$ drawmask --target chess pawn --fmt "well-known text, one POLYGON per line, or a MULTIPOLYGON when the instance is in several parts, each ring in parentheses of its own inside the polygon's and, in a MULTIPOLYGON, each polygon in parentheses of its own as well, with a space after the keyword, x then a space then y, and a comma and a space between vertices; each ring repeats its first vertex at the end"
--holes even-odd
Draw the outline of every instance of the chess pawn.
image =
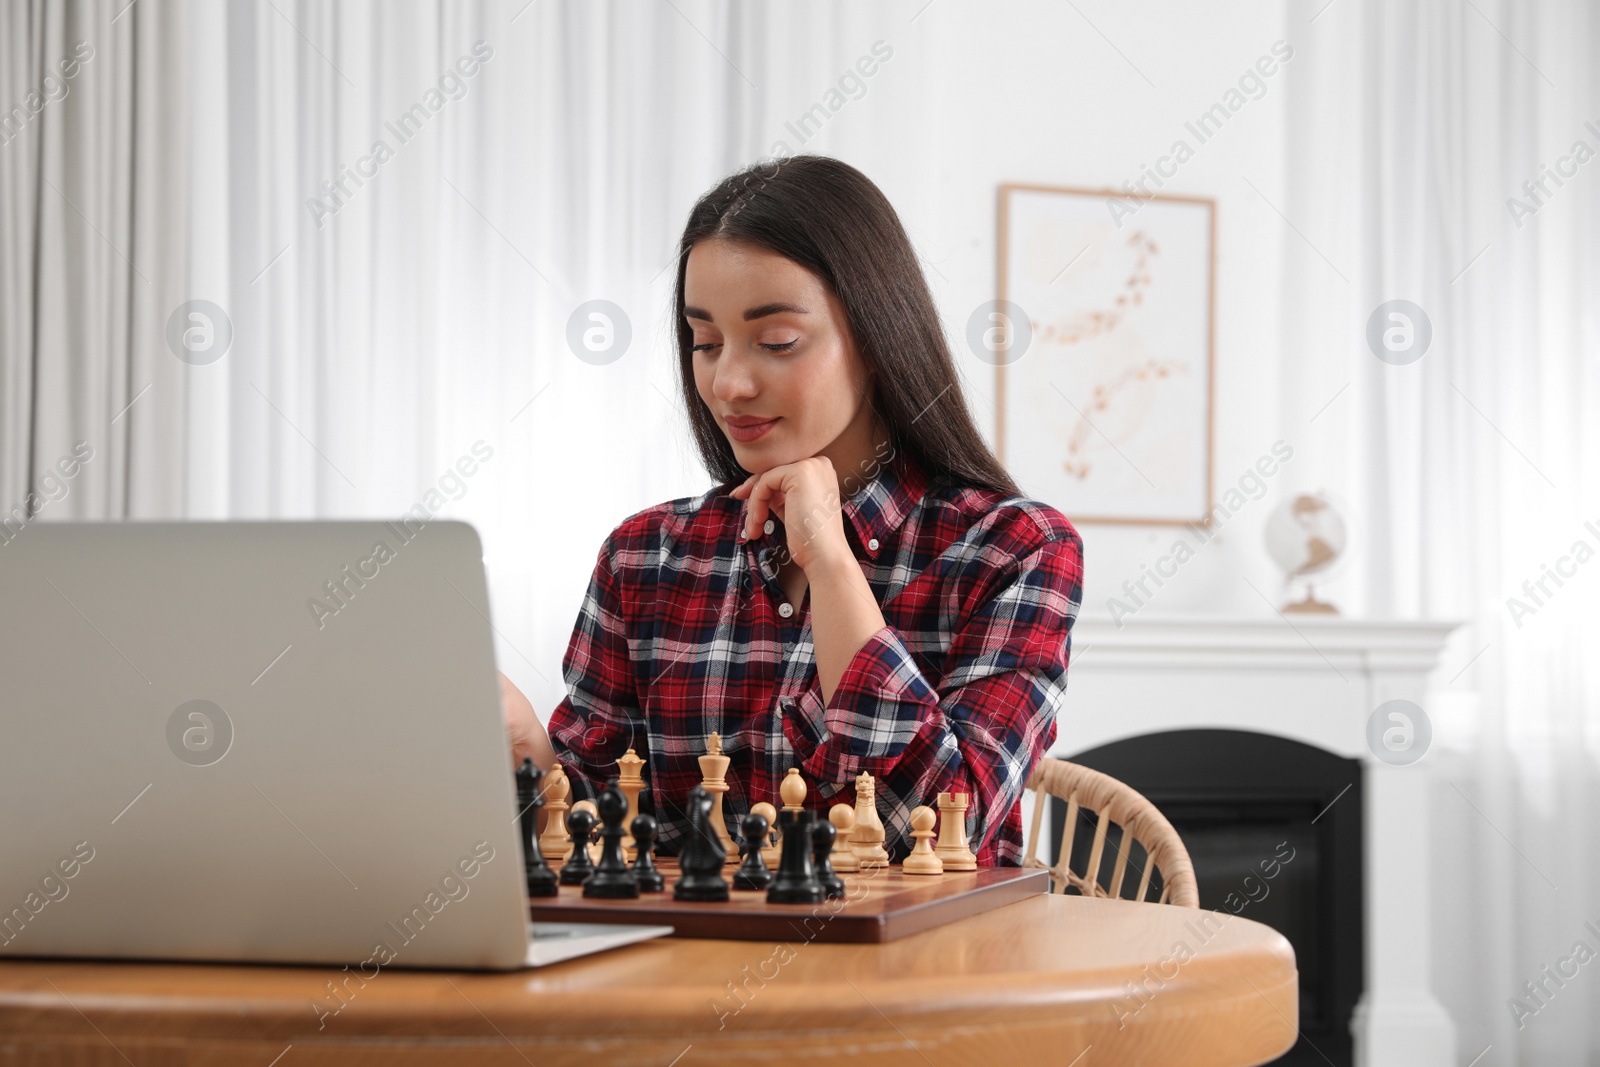
POLYGON ((544 828, 540 841, 541 851, 552 860, 564 861, 570 853, 571 846, 566 834, 566 820, 569 807, 570 784, 562 767, 558 765, 549 772, 544 785, 546 800, 544 811, 544 828))
POLYGON ((932 841, 936 814, 932 808, 925 806, 918 806, 911 811, 910 820, 914 842, 913 848, 902 864, 902 873, 921 875, 939 875, 944 873, 944 865, 933 849, 932 841))
POLYGON ((978 868, 976 858, 970 850, 966 834, 965 821, 969 803, 969 794, 940 792, 937 799, 939 810, 939 835, 935 851, 941 860, 946 871, 974 871, 978 868))
POLYGON ((772 832, 778 821, 778 812, 770 803, 760 802, 753 805, 750 810, 752 814, 761 814, 767 821, 769 829, 760 851, 764 862, 769 868, 777 866, 779 860, 779 846, 775 841, 772 832))
POLYGON ((566 823, 572 848, 570 856, 561 869, 559 879, 561 885, 570 886, 582 885, 594 872, 594 865, 586 846, 595 824, 595 816, 587 809, 575 806, 567 818, 566 823))
POLYGON ((737 890, 765 890, 770 884, 774 876, 763 859, 761 846, 768 836, 769 824, 765 816, 752 811, 743 817, 740 824, 742 838, 745 843, 743 861, 733 877, 733 888, 737 890))
MULTIPOLYGON (((585 799, 574 802, 572 806, 572 812, 586 811, 591 818, 590 822, 591 828, 600 824, 598 809, 593 801, 585 799)), ((591 835, 587 849, 591 865, 598 860, 600 852, 600 843, 591 835)), ((570 813, 569 816, 569 841, 572 840, 570 834, 570 813)))
POLYGON ((862 870, 887 866, 890 858, 884 847, 885 829, 876 809, 875 796, 875 781, 870 774, 864 772, 857 777, 856 794, 855 825, 849 842, 851 850, 855 855, 862 870))
POLYGON ((626 833, 622 822, 628 813, 628 802, 614 779, 600 794, 596 804, 602 818, 601 843, 601 854, 595 869, 583 886, 583 896, 587 898, 616 899, 636 899, 640 894, 640 887, 624 857, 622 840, 626 833))
POLYGON ((648 814, 639 814, 632 819, 629 829, 636 845, 636 853, 632 868, 641 893, 655 893, 664 892, 665 878, 653 863, 653 850, 658 830, 656 820, 648 814))
MULTIPOLYGON (((644 787, 641 769, 646 761, 638 757, 634 749, 630 747, 626 751, 625 755, 617 760, 618 772, 617 783, 627 802, 627 808, 624 824, 629 825, 634 817, 639 814, 638 799, 644 787)), ((624 836, 622 843, 626 859, 633 861, 634 841, 631 834, 624 836)))
POLYGON ((772 904, 819 904, 825 900, 825 889, 817 879, 812 850, 812 834, 815 813, 803 810, 799 812, 784 810, 779 814, 779 824, 782 835, 780 863, 775 877, 767 890, 767 903, 772 904))
POLYGON ((529 898, 558 896, 558 881, 555 873, 547 864, 540 850, 536 830, 539 812, 544 803, 541 787, 544 772, 535 768, 531 760, 525 757, 516 774, 517 793, 520 813, 519 821, 522 838, 527 893, 529 898))
POLYGON ((701 785, 712 797, 711 826, 725 852, 727 864, 738 864, 738 857, 736 847, 726 826, 723 808, 723 796, 729 789, 725 776, 731 761, 729 756, 723 755, 719 733, 713 733, 708 736, 708 754, 698 757, 703 779, 701 785))
POLYGON ((836 831, 836 847, 831 856, 831 865, 834 870, 841 873, 852 873, 860 870, 859 861, 849 846, 850 838, 855 822, 854 809, 847 804, 840 803, 832 806, 829 813, 829 821, 836 831))
POLYGON ((803 810, 804 802, 807 792, 807 786, 798 768, 790 767, 780 786, 780 796, 784 802, 782 810, 798 813, 803 810))
POLYGON ((836 873, 831 863, 831 854, 837 838, 837 830, 830 821, 816 820, 811 833, 813 861, 817 879, 827 899, 843 898, 846 893, 846 885, 836 873))

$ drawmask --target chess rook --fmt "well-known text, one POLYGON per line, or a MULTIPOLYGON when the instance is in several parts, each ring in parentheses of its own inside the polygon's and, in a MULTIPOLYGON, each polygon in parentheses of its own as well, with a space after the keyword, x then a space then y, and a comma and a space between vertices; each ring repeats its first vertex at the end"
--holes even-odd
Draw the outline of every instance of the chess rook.
POLYGON ((966 832, 966 815, 969 804, 969 795, 964 793, 940 792, 937 799, 939 810, 939 834, 935 852, 942 862, 945 871, 972 871, 977 869, 976 858, 970 850, 966 832))

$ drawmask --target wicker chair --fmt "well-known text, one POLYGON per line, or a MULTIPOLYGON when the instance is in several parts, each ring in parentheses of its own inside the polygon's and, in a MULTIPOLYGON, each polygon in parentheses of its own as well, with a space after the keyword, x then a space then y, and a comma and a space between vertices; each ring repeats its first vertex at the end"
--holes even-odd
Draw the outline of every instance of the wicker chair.
POLYGON ((1140 878, 1134 900, 1146 901, 1155 871, 1161 872, 1162 888, 1157 902, 1199 908, 1198 887, 1189 855, 1175 829, 1151 802, 1121 781, 1087 767, 1047 757, 1038 764, 1025 785, 1036 793, 1023 866, 1050 870, 1056 893, 1063 893, 1069 885, 1085 896, 1121 898, 1133 842, 1137 842, 1146 854, 1142 869, 1135 863, 1140 878), (1066 800, 1067 812, 1060 834, 1060 862, 1053 868, 1038 857, 1041 817, 1049 795, 1066 800), (1098 813, 1088 864, 1083 875, 1071 870, 1072 848, 1081 815, 1091 811, 1098 813), (1098 880, 1111 823, 1121 827, 1108 889, 1098 880))

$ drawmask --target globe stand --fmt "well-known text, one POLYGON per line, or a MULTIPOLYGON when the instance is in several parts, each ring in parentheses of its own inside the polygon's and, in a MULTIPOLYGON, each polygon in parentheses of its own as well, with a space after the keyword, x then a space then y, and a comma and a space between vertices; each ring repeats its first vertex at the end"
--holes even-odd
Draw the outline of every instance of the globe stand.
POLYGON ((1285 613, 1339 615, 1339 611, 1334 605, 1316 599, 1314 593, 1314 586, 1308 582, 1304 599, 1286 604, 1281 610, 1285 613))

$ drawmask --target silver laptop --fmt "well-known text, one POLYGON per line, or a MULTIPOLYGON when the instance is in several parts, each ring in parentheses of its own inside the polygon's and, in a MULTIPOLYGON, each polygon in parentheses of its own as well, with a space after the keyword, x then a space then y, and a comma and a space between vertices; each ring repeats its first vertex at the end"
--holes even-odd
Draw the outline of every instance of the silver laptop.
POLYGON ((508 743, 502 724, 481 543, 473 527, 460 521, 34 523, 0 541, 0 958, 25 956, 266 961, 381 967, 519 968, 669 931, 663 927, 579 929, 530 925, 508 743))

